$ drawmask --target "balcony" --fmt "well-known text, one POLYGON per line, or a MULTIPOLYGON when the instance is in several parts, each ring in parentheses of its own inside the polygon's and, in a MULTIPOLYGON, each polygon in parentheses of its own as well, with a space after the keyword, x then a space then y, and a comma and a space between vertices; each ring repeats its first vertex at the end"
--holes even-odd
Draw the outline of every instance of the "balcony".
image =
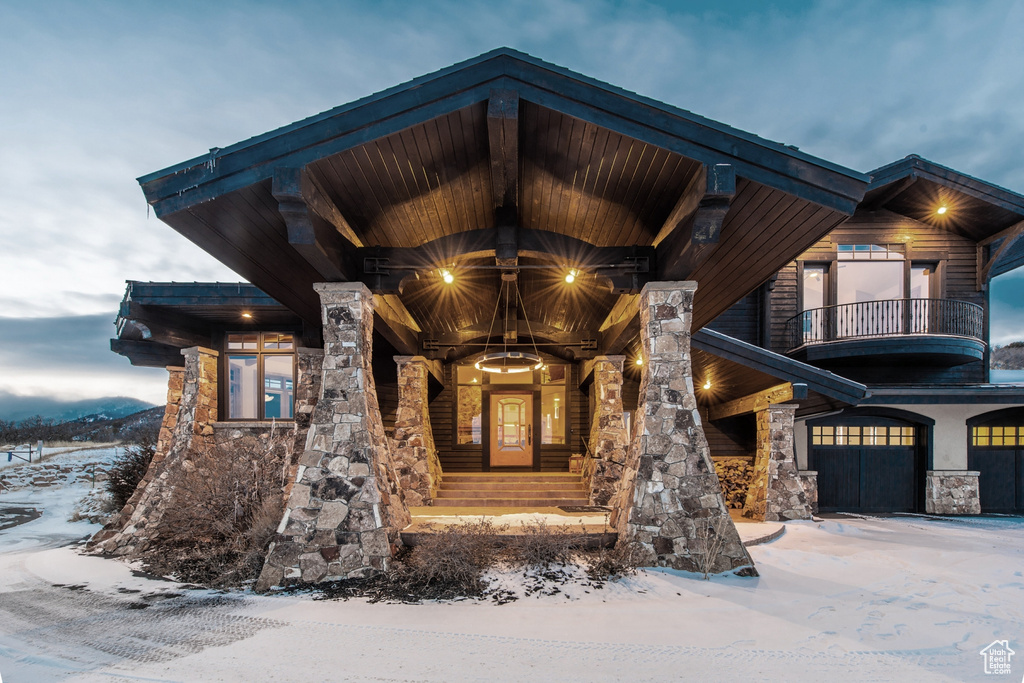
POLYGON ((788 354, 801 360, 810 362, 825 361, 835 364, 861 362, 875 362, 953 366, 984 359, 984 308, 972 303, 946 299, 891 299, 836 305, 804 311, 788 321, 786 330, 788 354))

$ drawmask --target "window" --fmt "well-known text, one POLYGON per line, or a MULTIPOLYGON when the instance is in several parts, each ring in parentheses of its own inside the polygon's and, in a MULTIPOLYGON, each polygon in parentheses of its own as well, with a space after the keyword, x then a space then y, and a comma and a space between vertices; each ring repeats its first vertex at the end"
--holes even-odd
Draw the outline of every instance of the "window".
POLYGON ((457 389, 457 426, 456 445, 482 444, 482 392, 483 372, 471 366, 460 366, 456 369, 457 389))
POLYGON ((913 427, 905 426, 812 426, 812 445, 831 446, 913 446, 915 442, 915 431, 913 427))
POLYGON ((294 336, 287 333, 258 333, 228 334, 226 343, 227 401, 227 419, 261 420, 266 419, 291 419, 293 415, 294 393, 294 336))
POLYGON ((541 368, 541 417, 542 421, 541 444, 566 444, 566 431, 568 413, 566 403, 566 390, 565 385, 567 374, 567 367, 563 365, 549 365, 541 368))
POLYGON ((1024 446, 1024 426, 984 426, 982 427, 972 427, 972 445, 984 447, 1003 447, 1024 446))

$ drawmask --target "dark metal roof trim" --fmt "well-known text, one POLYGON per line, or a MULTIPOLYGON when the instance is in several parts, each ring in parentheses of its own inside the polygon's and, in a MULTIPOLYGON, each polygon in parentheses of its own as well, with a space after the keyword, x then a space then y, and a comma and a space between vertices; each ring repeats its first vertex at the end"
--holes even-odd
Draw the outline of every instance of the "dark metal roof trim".
POLYGON ((710 329, 704 328, 693 334, 691 341, 694 347, 706 352, 787 381, 805 383, 809 389, 833 399, 853 404, 861 402, 869 393, 865 385, 849 380, 833 373, 789 358, 710 329))

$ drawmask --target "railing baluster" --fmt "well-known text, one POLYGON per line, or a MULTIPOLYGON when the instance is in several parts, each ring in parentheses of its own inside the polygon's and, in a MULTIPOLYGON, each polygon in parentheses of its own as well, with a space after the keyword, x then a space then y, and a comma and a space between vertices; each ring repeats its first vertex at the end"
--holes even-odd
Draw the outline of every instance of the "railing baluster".
POLYGON ((822 307, 801 312, 787 321, 787 335, 791 350, 805 344, 822 343, 846 339, 867 338, 921 334, 960 336, 983 339, 983 308, 977 304, 957 300, 937 299, 890 299, 822 307))

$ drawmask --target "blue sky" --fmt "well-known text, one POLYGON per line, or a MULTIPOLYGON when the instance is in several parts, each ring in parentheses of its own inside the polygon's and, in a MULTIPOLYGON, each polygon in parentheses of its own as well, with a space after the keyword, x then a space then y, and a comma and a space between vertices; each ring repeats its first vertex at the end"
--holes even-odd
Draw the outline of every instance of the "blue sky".
MULTIPOLYGON (((614 2, 583 0, 480 2, 21 2, 0 0, 0 342, 10 347, 25 318, 48 318, 30 356, 11 348, 0 356, 0 390, 82 397, 119 393, 162 401, 164 372, 133 369, 105 347, 125 279, 238 280, 233 274, 149 214, 134 178, 504 45, 865 172, 912 152, 1019 192, 1024 192, 1024 40, 1024 3, 1011 1, 809 2, 614 2), (40 370, 48 348, 59 354, 57 337, 75 335, 83 315, 99 325, 70 371, 40 370)), ((994 284, 993 342, 1024 338, 1023 274, 1014 273, 994 284)))

